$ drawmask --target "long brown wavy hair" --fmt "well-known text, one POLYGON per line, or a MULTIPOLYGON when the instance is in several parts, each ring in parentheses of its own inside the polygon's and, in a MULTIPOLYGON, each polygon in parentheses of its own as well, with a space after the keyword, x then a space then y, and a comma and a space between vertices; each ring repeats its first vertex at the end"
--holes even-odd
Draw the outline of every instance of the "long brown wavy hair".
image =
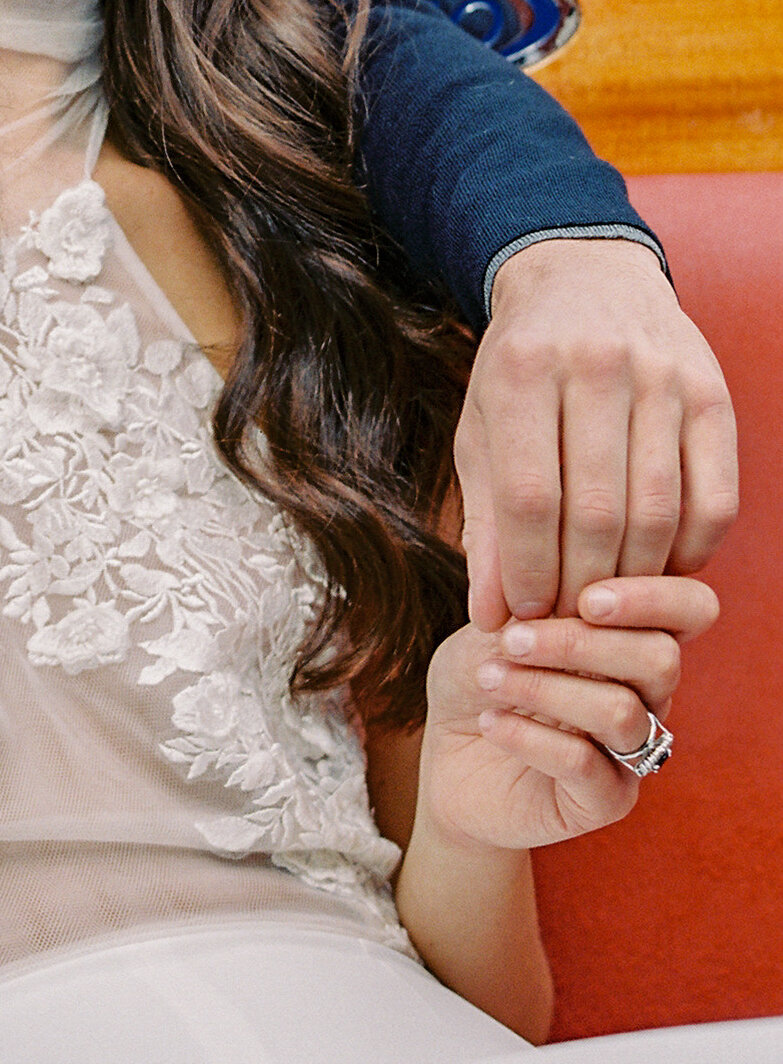
POLYGON ((111 109, 111 135, 131 160, 165 173, 186 196, 231 285, 243 325, 241 344, 214 417, 215 436, 225 460, 238 475, 278 502, 321 552, 331 585, 318 623, 300 652, 292 682, 296 689, 322 689, 348 680, 376 717, 397 727, 421 721, 425 672, 435 645, 465 620, 466 576, 462 557, 438 536, 439 514, 454 482, 450 448, 462 399, 471 345, 429 293, 415 305, 388 264, 397 261, 377 232, 356 175, 356 71, 367 20, 367 0, 359 0, 351 20, 335 0, 105 0, 104 76, 111 109), (263 467, 251 442, 253 425, 259 425, 269 444, 263 467))

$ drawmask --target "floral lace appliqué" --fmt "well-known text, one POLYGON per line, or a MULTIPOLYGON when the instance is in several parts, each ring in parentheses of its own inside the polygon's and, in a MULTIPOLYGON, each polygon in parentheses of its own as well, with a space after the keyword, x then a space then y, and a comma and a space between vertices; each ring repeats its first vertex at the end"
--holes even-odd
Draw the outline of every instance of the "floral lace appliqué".
POLYGON ((60 194, 54 204, 42 213, 40 219, 33 218, 28 230, 30 243, 47 257, 49 273, 54 277, 81 283, 95 279, 101 271, 104 256, 111 242, 110 214, 105 205, 105 194, 98 184, 90 180, 86 180, 79 185, 60 194))
POLYGON ((205 816, 196 826, 208 847, 226 857, 265 852, 278 865, 325 889, 363 894, 390 928, 397 923, 382 887, 399 857, 399 849, 379 836, 369 811, 361 733, 343 695, 293 698, 288 683, 297 650, 316 616, 327 585, 317 553, 268 501, 252 493, 231 476, 217 457, 210 431, 210 412, 222 382, 202 354, 181 341, 159 340, 143 346, 132 310, 96 283, 111 242, 111 222, 99 185, 86 180, 31 220, 18 241, 5 245, 0 280, 0 584, 3 614, 30 628, 27 650, 31 663, 75 676, 93 669, 130 668, 134 685, 170 687, 169 736, 161 741, 161 755, 189 779, 210 782, 225 799, 225 815, 205 816))

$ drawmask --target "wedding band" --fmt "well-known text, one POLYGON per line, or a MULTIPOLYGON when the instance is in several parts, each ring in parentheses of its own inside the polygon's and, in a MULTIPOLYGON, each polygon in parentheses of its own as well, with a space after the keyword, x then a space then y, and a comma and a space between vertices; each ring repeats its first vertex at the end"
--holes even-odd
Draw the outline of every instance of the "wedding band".
POLYGON ((665 762, 671 755, 673 736, 651 711, 647 711, 650 727, 649 733, 646 740, 637 750, 627 753, 621 753, 605 746, 606 752, 615 760, 624 765, 642 779, 650 773, 657 773, 665 762))

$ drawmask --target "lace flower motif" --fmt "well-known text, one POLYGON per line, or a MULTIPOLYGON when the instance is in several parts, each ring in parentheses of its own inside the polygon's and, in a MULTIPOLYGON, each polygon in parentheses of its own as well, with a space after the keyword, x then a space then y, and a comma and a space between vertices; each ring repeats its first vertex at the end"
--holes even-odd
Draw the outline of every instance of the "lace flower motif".
POLYGON ((127 307, 112 311, 105 320, 93 307, 58 303, 51 308, 57 322, 46 340, 44 368, 40 379, 44 388, 75 399, 103 423, 116 424, 121 414, 123 400, 128 389, 129 370, 135 363, 139 348, 139 340, 133 315, 127 307))
POLYGON ((101 187, 93 181, 87 180, 61 193, 52 206, 44 211, 34 232, 34 245, 48 257, 50 275, 69 281, 84 283, 95 279, 101 271, 104 256, 111 243, 110 213, 105 205, 105 196, 101 187))
POLYGON ((124 660, 129 646, 128 624, 126 617, 116 611, 111 604, 92 605, 85 602, 81 607, 73 611, 56 624, 43 627, 28 640, 28 650, 32 663, 36 665, 60 665, 69 675, 75 675, 83 671, 124 660))

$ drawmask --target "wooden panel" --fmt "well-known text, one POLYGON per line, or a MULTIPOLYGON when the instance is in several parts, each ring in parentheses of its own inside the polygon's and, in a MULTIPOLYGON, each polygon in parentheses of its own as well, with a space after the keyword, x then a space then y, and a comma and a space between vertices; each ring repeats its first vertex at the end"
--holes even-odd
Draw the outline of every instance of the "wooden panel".
POLYGON ((783 169, 783 0, 582 0, 583 22, 570 44, 532 74, 578 119, 597 153, 628 173, 652 173, 783 169))

